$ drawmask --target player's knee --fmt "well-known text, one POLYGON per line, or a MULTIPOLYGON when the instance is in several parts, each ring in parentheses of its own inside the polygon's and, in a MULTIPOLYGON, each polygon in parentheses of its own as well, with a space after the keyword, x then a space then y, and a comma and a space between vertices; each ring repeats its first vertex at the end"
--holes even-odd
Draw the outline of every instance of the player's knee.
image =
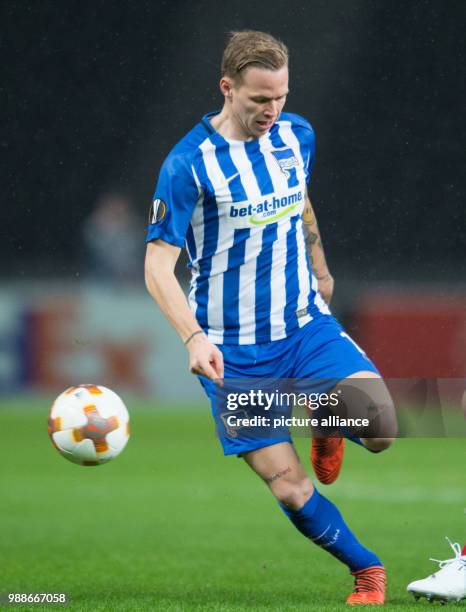
POLYGON ((358 419, 363 419, 365 423, 363 427, 353 428, 351 432, 368 441, 367 447, 375 451, 385 450, 397 435, 397 422, 395 406, 390 393, 384 381, 380 378, 370 377, 366 378, 350 377, 341 386, 341 412, 343 417, 358 419))
POLYGON ((379 452, 383 451, 387 449, 392 445, 396 438, 382 437, 380 438, 368 438, 364 439, 364 444, 366 448, 373 452, 379 452))
POLYGON ((273 494, 278 501, 289 509, 296 510, 301 509, 311 496, 314 489, 313 485, 310 479, 308 477, 298 481, 278 481, 270 486, 273 494))
POLYGON ((380 408, 380 414, 378 426, 378 435, 374 435, 372 438, 375 450, 379 451, 386 450, 395 440, 398 434, 398 426, 395 407, 392 398, 384 402, 380 408))

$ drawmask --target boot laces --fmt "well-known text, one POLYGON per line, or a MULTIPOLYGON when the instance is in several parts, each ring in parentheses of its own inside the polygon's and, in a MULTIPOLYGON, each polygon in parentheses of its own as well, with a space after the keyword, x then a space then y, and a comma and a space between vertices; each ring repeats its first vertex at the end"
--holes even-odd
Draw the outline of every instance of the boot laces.
POLYGON ((466 569, 466 556, 462 556, 461 546, 457 543, 453 543, 446 535, 446 539, 455 554, 455 557, 448 559, 444 560, 440 560, 433 558, 428 559, 438 563, 440 569, 452 563, 460 561, 460 569, 466 569))

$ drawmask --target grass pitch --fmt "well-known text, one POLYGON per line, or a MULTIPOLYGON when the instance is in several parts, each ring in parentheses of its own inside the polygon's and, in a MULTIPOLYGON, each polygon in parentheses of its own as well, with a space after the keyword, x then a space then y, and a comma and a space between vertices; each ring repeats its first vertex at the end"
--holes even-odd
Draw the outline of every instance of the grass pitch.
MULTIPOLYGON (((106 466, 83 468, 61 458, 48 439, 46 425, 48 406, 19 400, 0 409, 2 440, 0 448, 0 592, 66 592, 70 599, 69 610, 204 610, 208 611, 299 610, 335 611, 348 609, 343 603, 353 584, 345 567, 301 536, 282 514, 267 489, 238 458, 223 458, 207 408, 201 411, 152 410, 146 406, 132 406, 132 438, 122 456, 106 466)), ((406 593, 407 582, 431 573, 436 567, 428 557, 448 558, 452 555, 443 537, 447 535, 463 544, 466 537, 465 439, 398 440, 395 446, 378 456, 347 442, 344 468, 337 483, 329 487, 319 486, 322 492, 337 504, 359 538, 378 553, 387 565, 389 581, 387 610, 431 610, 425 599, 417 603, 406 593)), ((306 465, 309 440, 299 439, 296 445, 306 465)), ((14 607, 18 609, 45 610, 53 606, 14 607)))

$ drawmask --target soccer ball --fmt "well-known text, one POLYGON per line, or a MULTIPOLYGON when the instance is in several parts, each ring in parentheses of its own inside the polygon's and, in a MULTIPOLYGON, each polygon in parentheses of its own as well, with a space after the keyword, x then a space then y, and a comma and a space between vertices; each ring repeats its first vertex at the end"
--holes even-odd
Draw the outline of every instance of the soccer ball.
POLYGON ((129 417, 128 412, 121 398, 113 391, 100 385, 81 384, 75 387, 70 387, 58 396, 51 408, 48 423, 48 430, 52 443, 62 456, 75 463, 86 466, 100 465, 109 461, 119 455, 124 448, 129 438, 129 417))

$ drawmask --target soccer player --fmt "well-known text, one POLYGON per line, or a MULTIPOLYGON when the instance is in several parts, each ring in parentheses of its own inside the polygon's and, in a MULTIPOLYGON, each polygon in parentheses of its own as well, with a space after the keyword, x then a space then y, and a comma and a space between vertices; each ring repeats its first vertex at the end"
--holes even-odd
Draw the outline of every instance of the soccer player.
MULTIPOLYGON (((307 191, 314 159, 314 132, 306 119, 283 111, 288 91, 288 52, 284 44, 268 34, 254 31, 232 32, 223 54, 220 87, 225 102, 220 112, 210 112, 170 151, 160 171, 149 220, 146 261, 146 282, 148 290, 187 347, 190 371, 197 374, 211 402, 212 412, 220 432, 223 415, 215 392, 228 378, 321 379, 373 379, 377 392, 370 405, 388 425, 389 434, 379 437, 348 434, 356 442, 377 453, 391 445, 395 430, 392 401, 374 364, 350 338, 328 310, 334 283, 326 263, 317 223, 307 191), (173 271, 183 245, 188 251, 192 276, 188 303, 173 271)), ((243 436, 240 430, 220 434, 225 455, 237 454, 267 485, 288 518, 302 534, 346 565, 355 578, 354 590, 347 600, 349 604, 384 604, 386 578, 383 564, 376 554, 362 545, 346 524, 338 509, 315 488, 298 458, 289 435, 263 437, 243 436)), ((336 479, 342 462, 343 438, 315 438, 312 448, 312 460, 318 479, 328 484, 336 479)))

